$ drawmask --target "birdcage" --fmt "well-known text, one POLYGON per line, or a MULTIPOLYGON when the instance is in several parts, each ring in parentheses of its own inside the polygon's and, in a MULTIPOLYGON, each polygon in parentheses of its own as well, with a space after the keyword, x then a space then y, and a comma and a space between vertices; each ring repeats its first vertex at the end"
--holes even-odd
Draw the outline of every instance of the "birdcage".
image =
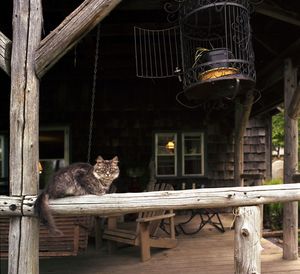
POLYGON ((250 20, 250 5, 248 0, 175 0, 176 8, 170 8, 172 3, 168 3, 166 10, 172 15, 176 13, 178 21, 173 28, 166 30, 150 30, 135 29, 137 76, 154 78, 159 77, 179 76, 182 81, 184 93, 188 99, 209 100, 229 96, 235 96, 254 87, 256 78, 254 63, 254 55, 252 47, 250 20))

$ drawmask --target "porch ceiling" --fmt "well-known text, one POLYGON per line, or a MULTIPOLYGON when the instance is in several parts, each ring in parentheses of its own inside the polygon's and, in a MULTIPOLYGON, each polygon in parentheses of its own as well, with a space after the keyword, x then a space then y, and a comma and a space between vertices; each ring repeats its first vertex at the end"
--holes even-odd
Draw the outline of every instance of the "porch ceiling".
MULTIPOLYGON (((300 1, 264 0, 261 4, 257 5, 251 17, 251 24, 253 32, 253 40, 256 64, 257 78, 256 88, 260 92, 256 94, 261 97, 253 106, 252 115, 272 110, 283 101, 283 60, 291 57, 296 68, 300 63, 300 1)), ((102 41, 101 48, 101 79, 111 81, 120 80, 133 81, 137 79, 135 74, 133 26, 138 26, 151 29, 160 29, 169 27, 163 5, 169 1, 163 0, 123 0, 102 23, 101 32, 102 41)), ((43 2, 44 24, 44 33, 48 34, 73 10, 83 1, 64 1, 52 0, 43 2)), ((93 56, 89 56, 94 50, 95 31, 90 33, 78 46, 76 57, 81 62, 86 63, 92 61, 93 56)), ((12 1, 5 1, 1 6, 0 19, 1 31, 11 39, 11 25, 12 1)), ((179 86, 177 78, 171 78, 179 86)), ((74 59, 73 51, 68 57, 74 59)))

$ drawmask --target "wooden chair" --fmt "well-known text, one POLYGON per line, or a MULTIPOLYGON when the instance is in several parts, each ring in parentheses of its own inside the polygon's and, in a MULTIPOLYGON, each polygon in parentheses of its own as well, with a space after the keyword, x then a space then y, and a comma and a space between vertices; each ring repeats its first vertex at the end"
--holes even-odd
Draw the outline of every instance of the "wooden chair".
MULTIPOLYGON (((105 229, 103 235, 103 239, 109 240, 108 241, 109 252, 111 252, 113 248, 114 242, 123 243, 140 247, 141 257, 141 261, 146 261, 151 258, 150 247, 163 248, 173 248, 177 246, 177 240, 175 236, 174 218, 175 214, 170 210, 157 210, 159 211, 144 212, 140 212, 136 221, 136 230, 134 231, 125 229, 121 229, 117 228, 116 217, 109 217, 108 222, 107 229, 105 229), (170 232, 163 237, 157 235, 161 221, 168 218, 170 226, 170 232)), ((171 185, 167 184, 156 184, 153 190, 156 191, 169 190, 173 189, 171 185)))

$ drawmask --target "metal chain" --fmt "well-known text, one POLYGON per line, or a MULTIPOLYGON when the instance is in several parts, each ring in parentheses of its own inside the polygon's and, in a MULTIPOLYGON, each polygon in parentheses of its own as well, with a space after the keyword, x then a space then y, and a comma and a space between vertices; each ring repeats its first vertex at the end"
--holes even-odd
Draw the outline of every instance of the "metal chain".
POLYGON ((100 24, 98 24, 97 28, 96 41, 96 45, 94 63, 93 82, 92 91, 91 104, 90 121, 89 128, 88 145, 87 158, 87 162, 90 162, 91 153, 92 137, 93 132, 94 116, 94 109, 95 101, 96 87, 97 73, 98 67, 99 51, 100 31, 100 24))

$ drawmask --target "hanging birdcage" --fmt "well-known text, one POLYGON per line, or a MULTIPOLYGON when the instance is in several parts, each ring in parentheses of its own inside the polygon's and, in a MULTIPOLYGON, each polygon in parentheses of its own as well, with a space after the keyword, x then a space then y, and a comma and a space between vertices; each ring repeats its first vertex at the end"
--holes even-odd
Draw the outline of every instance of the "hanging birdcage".
POLYGON ((180 0, 175 0, 176 9, 169 9, 172 5, 168 2, 167 9, 170 15, 177 14, 178 24, 171 29, 165 30, 143 30, 135 27, 135 36, 137 76, 150 78, 161 77, 178 76, 182 81, 185 95, 190 99, 209 100, 219 98, 223 96, 234 96, 241 92, 254 88, 256 76, 254 64, 254 56, 251 39, 250 14, 248 0, 180 0))

